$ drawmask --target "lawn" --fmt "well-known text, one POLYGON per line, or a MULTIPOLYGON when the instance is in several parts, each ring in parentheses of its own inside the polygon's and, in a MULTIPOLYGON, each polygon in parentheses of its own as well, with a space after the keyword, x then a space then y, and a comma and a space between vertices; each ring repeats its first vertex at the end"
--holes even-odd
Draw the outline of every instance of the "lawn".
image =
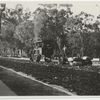
POLYGON ((18 73, 19 71, 25 73, 29 75, 31 75, 37 79, 42 81, 46 83, 58 85, 68 89, 71 92, 73 92, 77 94, 78 95, 100 95, 100 75, 99 73, 100 69, 98 65, 98 67, 88 66, 83 66, 79 68, 81 69, 79 69, 76 67, 70 67, 67 65, 63 66, 59 65, 50 65, 48 66, 40 64, 32 63, 30 61, 24 60, 16 60, 4 58, 0 58, 0 65, 4 66, 8 68, 11 68, 17 71, 18 73))

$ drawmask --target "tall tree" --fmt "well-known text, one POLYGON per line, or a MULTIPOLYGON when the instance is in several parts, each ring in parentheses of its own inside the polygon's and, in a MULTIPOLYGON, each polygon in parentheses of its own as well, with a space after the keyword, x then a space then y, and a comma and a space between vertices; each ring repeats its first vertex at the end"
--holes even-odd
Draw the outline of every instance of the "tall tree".
POLYGON ((58 43, 58 47, 60 54, 61 52, 63 56, 63 52, 64 53, 62 49, 63 49, 67 42, 66 38, 66 34, 64 32, 64 27, 66 20, 69 16, 69 14, 72 14, 70 10, 67 9, 67 11, 63 9, 60 10, 60 12, 57 8, 57 5, 53 5, 49 4, 51 5, 49 9, 47 9, 48 7, 48 5, 45 5, 44 10, 45 10, 48 17, 47 18, 46 22, 44 23, 44 27, 42 29, 41 33, 42 39, 49 38, 47 39, 52 39, 54 42, 55 40, 57 45, 58 43))

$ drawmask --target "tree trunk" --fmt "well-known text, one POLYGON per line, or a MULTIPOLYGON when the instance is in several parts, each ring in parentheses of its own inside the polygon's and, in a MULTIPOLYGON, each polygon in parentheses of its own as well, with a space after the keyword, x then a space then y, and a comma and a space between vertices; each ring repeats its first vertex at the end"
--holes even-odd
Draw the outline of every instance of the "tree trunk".
POLYGON ((84 33, 80 33, 81 46, 80 52, 80 56, 83 57, 84 55, 84 45, 83 38, 82 34, 84 33))

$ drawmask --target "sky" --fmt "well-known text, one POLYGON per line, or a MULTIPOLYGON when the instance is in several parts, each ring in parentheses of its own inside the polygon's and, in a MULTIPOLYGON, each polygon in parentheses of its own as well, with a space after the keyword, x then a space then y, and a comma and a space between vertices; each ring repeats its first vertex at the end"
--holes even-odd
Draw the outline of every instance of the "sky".
POLYGON ((5 0, 0 0, 0 2, 2 2, 6 3, 6 7, 9 8, 15 8, 16 4, 22 4, 24 9, 28 8, 29 9, 32 11, 34 11, 38 6, 38 4, 45 3, 47 4, 52 3, 50 4, 54 3, 61 4, 66 4, 64 3, 68 4, 66 3, 71 4, 73 5, 72 10, 74 13, 74 14, 78 14, 82 11, 84 11, 85 12, 93 15, 96 16, 100 14, 100 1, 68 1, 62 0, 64 1, 60 0, 58 3, 58 1, 54 1, 50 0, 51 1, 46 0, 48 1, 42 0, 43 1, 40 0, 36 1, 38 0, 33 1, 31 0, 25 1, 27 0, 23 1, 25 0, 18 1, 20 0, 13 0, 15 1, 10 0, 4 1, 5 0))

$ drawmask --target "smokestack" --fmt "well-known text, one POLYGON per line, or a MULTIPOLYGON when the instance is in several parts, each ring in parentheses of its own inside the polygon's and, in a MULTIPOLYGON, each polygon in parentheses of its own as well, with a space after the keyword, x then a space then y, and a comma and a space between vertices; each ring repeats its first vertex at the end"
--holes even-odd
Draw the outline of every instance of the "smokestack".
POLYGON ((39 21, 37 16, 36 19, 34 21, 34 40, 35 42, 39 41, 40 38, 39 35, 41 31, 42 25, 39 21))
POLYGON ((35 34, 34 39, 35 42, 42 40, 40 38, 40 34, 41 30, 44 25, 43 23, 46 19, 46 16, 44 11, 40 9, 35 12, 34 21, 34 36, 35 34))

